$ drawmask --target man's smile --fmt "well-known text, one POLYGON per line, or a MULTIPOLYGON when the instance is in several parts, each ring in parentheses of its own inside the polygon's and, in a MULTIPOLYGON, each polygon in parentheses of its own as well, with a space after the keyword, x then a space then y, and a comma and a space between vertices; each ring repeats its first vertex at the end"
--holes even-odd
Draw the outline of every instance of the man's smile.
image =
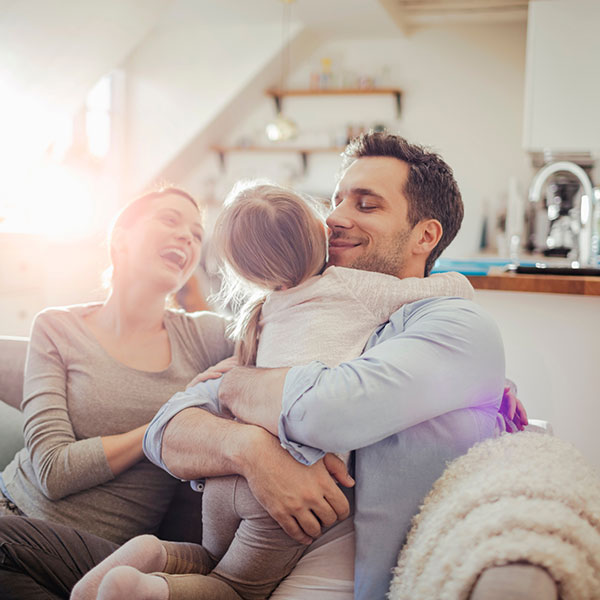
POLYGON ((342 250, 355 247, 363 243, 360 241, 343 238, 330 238, 329 242, 329 246, 330 250, 342 250))

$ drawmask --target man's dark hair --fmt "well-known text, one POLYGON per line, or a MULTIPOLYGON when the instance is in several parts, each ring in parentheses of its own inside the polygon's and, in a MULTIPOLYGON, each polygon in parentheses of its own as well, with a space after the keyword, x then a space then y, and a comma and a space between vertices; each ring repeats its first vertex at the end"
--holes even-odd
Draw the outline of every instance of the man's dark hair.
POLYGON ((412 144, 400 136, 383 132, 370 132, 361 135, 351 141, 342 154, 342 172, 358 159, 368 157, 391 157, 403 161, 409 165, 409 175, 403 192, 408 201, 408 219, 412 228, 423 219, 436 219, 441 223, 443 230, 442 237, 427 259, 425 267, 425 276, 429 274, 436 260, 455 237, 460 228, 464 213, 463 205, 460 192, 451 168, 439 155, 418 145, 412 144))

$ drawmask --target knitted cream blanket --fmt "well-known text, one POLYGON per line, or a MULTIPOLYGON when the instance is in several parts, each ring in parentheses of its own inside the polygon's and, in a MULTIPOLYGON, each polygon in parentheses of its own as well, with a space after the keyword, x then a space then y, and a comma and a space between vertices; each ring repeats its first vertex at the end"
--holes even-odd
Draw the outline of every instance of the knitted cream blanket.
POLYGON ((571 445, 551 435, 529 432, 501 435, 476 445, 465 455, 453 461, 433 487, 416 517, 396 569, 389 594, 391 600, 467 599, 480 573, 487 567, 519 561, 526 561, 546 568, 557 583, 562 600, 600 599, 600 479, 578 451, 571 445))

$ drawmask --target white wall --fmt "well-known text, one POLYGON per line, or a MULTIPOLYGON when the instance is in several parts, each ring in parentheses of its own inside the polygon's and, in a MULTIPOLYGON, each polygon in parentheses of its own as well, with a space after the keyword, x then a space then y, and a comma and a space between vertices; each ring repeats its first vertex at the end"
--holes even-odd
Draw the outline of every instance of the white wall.
POLYGON ((3 2, 0 15, 0 97, 3 109, 0 113, 0 166, 4 189, 13 180, 16 186, 34 161, 39 158, 60 131, 64 119, 70 119, 83 104, 87 93, 98 80, 117 66, 146 35, 156 23, 170 0, 106 0, 102 2, 83 2, 76 0, 56 0, 52 2, 3 2))
POLYGON ((108 253, 103 235, 97 234, 85 240, 60 241, 48 239, 38 235, 15 234, 3 233, 0 237, 0 335, 28 336, 34 315, 46 307, 65 305, 103 299, 106 294, 101 285, 101 274, 108 265, 108 253))
MULTIPOLYGON (((311 56, 292 73, 288 83, 289 87, 308 87, 311 70, 318 70, 320 57, 331 57, 334 70, 380 76, 384 67, 389 67, 388 84, 404 90, 402 116, 397 120, 393 97, 383 96, 285 98, 282 111, 298 123, 303 133, 303 144, 326 144, 350 122, 372 125, 381 122, 413 141, 432 146, 453 166, 463 193, 466 209, 464 225, 457 239, 447 252, 448 256, 467 256, 477 251, 481 228, 482 208, 485 200, 492 207, 504 203, 509 175, 516 175, 524 195, 533 173, 521 145, 522 131, 526 28, 524 23, 488 25, 447 25, 418 30, 408 37, 382 38, 366 34, 361 38, 323 42, 311 56)), ((203 161, 184 180, 192 191, 204 194, 207 180, 214 179, 219 183, 218 196, 238 178, 263 175, 294 185, 307 191, 330 195, 339 162, 338 156, 322 154, 312 157, 307 175, 302 175, 300 159, 294 155, 253 155, 233 154, 228 156, 226 174, 220 174, 215 156, 203 161)), ((265 124, 275 115, 272 101, 265 97, 249 117, 236 123, 235 118, 230 118, 230 128, 222 133, 229 142, 235 143, 245 137, 261 143, 265 124)))
POLYGON ((517 383, 520 398, 524 403, 530 417, 550 421, 556 435, 573 443, 600 472, 600 403, 598 399, 600 386, 600 357, 598 353, 600 338, 600 297, 568 295, 476 290, 476 299, 495 319, 501 330, 505 346, 507 376, 517 383))
MULTIPOLYGON (((174 6, 168 17, 131 56, 124 66, 128 83, 127 140, 127 189, 129 193, 137 193, 152 182, 161 172, 219 113, 261 70, 281 48, 281 28, 274 24, 249 26, 215 23, 191 2, 181 2, 174 6)), ((293 24, 291 34, 296 35, 301 27, 293 24)))

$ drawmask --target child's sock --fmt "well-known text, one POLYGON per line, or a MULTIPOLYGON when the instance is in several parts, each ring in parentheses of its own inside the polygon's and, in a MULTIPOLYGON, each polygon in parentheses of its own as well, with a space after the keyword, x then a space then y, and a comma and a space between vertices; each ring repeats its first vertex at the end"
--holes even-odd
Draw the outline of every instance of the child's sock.
POLYGON ((142 535, 128 541, 90 571, 75 585, 70 600, 95 600, 100 584, 107 573, 118 566, 127 565, 143 573, 147 573, 164 570, 167 558, 167 553, 161 541, 153 535, 142 535))
POLYGON ((97 600, 121 600, 125 599, 136 600, 169 600, 169 588, 167 583, 163 578, 153 575, 143 573, 133 567, 127 566, 118 566, 109 571, 103 579, 98 589, 97 600))

